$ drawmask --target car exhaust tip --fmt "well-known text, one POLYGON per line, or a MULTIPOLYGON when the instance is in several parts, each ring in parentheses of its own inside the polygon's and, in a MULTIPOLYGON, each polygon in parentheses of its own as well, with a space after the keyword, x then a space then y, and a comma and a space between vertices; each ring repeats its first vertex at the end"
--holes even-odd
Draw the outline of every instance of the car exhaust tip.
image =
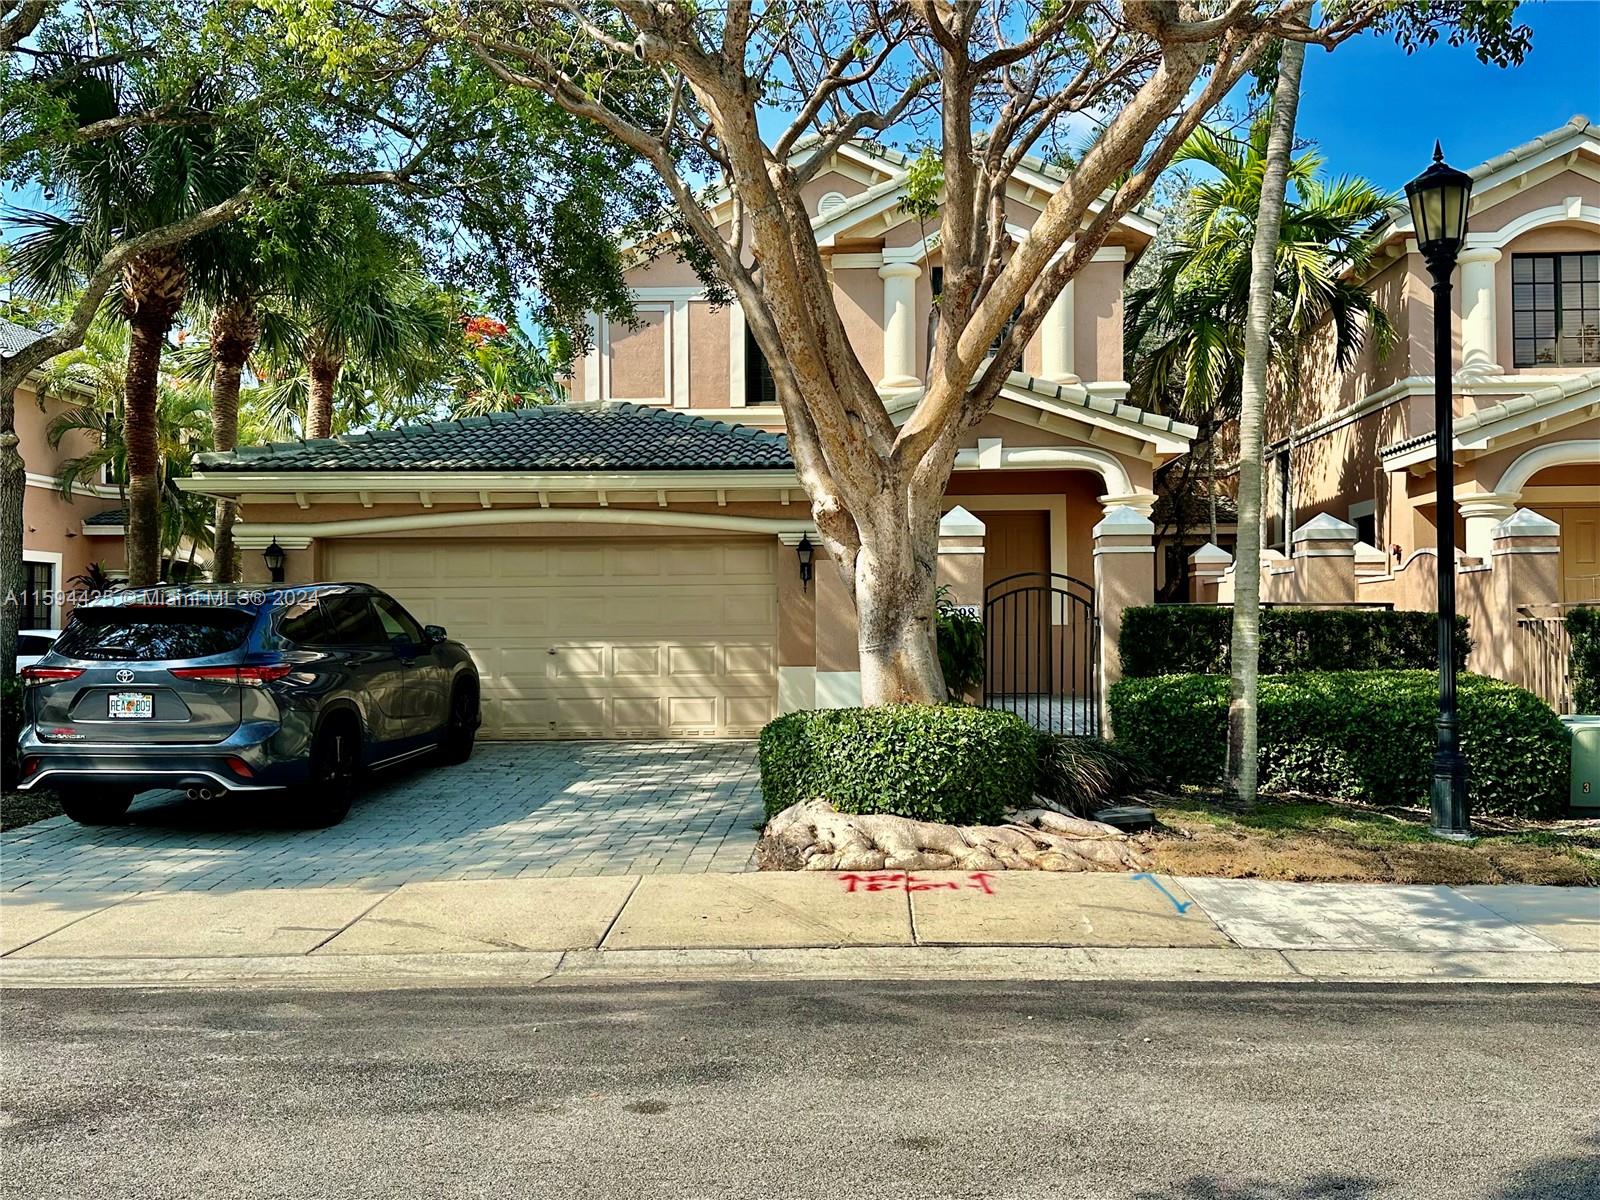
POLYGON ((204 802, 216 799, 221 793, 220 789, 214 787, 197 785, 187 787, 184 794, 188 800, 196 802, 204 802))

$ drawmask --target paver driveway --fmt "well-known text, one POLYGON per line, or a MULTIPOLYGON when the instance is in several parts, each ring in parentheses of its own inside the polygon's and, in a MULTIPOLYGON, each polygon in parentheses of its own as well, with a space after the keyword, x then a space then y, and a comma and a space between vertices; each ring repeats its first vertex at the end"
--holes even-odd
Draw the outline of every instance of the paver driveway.
POLYGON ((0 841, 0 888, 14 896, 306 886, 397 885, 410 881, 666 872, 743 871, 755 844, 762 815, 754 742, 569 742, 481 744, 468 764, 450 768, 422 767, 378 777, 339 827, 311 831, 274 819, 270 800, 239 799, 224 806, 189 803, 173 792, 141 796, 125 826, 81 827, 62 817, 9 832, 0 841))

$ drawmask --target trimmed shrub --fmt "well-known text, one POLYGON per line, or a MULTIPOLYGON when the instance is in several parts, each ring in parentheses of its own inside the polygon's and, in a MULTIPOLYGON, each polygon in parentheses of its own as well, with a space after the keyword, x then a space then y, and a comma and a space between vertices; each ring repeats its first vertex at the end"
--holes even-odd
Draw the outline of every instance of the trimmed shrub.
POLYGON ((1153 782, 1153 777, 1143 762, 1123 746, 1092 737, 1045 733, 1038 736, 1037 750, 1038 758, 1035 791, 1080 816, 1089 816, 1096 810, 1135 793, 1153 782))
MULTIPOLYGON (((1437 677, 1426 670, 1310 673, 1261 678, 1257 697, 1262 790, 1298 791, 1395 804, 1427 803, 1432 772, 1437 712, 1437 677)), ((1550 708, 1530 692, 1491 678, 1463 675, 1458 685, 1462 748, 1468 763, 1472 810, 1488 814, 1546 817, 1565 811, 1570 737, 1550 708)), ((1109 704, 1118 744, 1146 758, 1158 775, 1172 782, 1215 787, 1224 771, 1228 679, 1217 676, 1187 674, 1119 681, 1110 691, 1109 704)))
POLYGON ((1572 608, 1566 615, 1565 626, 1570 638, 1570 656, 1569 669, 1572 682, 1575 712, 1585 714, 1600 714, 1600 607, 1587 606, 1572 608))
MULTIPOLYGON (((1260 613, 1260 674, 1275 675, 1309 671, 1437 669, 1437 614, 1430 612, 1361 609, 1270 607, 1260 613)), ((1229 670, 1232 611, 1229 607, 1194 605, 1159 605, 1127 609, 1119 640, 1125 678, 1183 673, 1226 674, 1229 670)), ((1457 616, 1457 670, 1464 670, 1470 648, 1468 618, 1457 616)))
POLYGON ((760 776, 768 816, 798 802, 820 797, 845 813, 889 813, 916 819, 962 824, 991 824, 1030 799, 1034 782, 1037 734, 1024 720, 1009 712, 957 705, 833 709, 792 713, 777 718, 763 729, 759 742, 760 776))

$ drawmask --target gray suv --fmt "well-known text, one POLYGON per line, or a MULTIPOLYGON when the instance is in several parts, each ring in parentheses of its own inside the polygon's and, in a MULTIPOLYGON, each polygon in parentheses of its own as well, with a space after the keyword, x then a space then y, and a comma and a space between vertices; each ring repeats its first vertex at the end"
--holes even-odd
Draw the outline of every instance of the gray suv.
POLYGON ((339 583, 261 589, 181 587, 132 590, 79 606, 48 654, 24 670, 23 727, 18 744, 22 790, 45 788, 59 795, 66 813, 81 823, 110 823, 123 817, 135 793, 152 788, 183 788, 193 800, 217 799, 233 793, 284 789, 304 820, 321 825, 342 820, 364 773, 431 754, 451 764, 470 757, 479 720, 479 674, 465 649, 437 626, 422 627, 393 598, 365 584, 339 583))

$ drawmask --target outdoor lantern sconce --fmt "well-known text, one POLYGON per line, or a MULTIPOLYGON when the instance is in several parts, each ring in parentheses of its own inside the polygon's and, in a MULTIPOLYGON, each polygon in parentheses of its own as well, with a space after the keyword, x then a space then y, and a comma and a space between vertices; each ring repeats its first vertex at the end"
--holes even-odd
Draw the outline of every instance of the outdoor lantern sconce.
POLYGON ((814 548, 810 542, 808 536, 803 535, 796 548, 803 593, 808 589, 808 585, 812 577, 812 566, 814 555, 814 548))
POLYGON ((1453 431, 1453 371, 1451 333, 1451 277, 1466 237, 1472 177, 1445 164, 1437 141, 1431 166, 1405 186, 1419 247, 1432 279, 1434 352, 1436 510, 1439 712, 1431 794, 1432 832, 1461 840, 1471 836, 1468 812, 1466 763, 1460 748, 1456 690, 1455 641, 1456 596, 1453 431))
POLYGON ((283 583, 285 579, 286 553, 276 540, 275 535, 273 540, 263 552, 263 559, 268 569, 271 583, 283 583))

